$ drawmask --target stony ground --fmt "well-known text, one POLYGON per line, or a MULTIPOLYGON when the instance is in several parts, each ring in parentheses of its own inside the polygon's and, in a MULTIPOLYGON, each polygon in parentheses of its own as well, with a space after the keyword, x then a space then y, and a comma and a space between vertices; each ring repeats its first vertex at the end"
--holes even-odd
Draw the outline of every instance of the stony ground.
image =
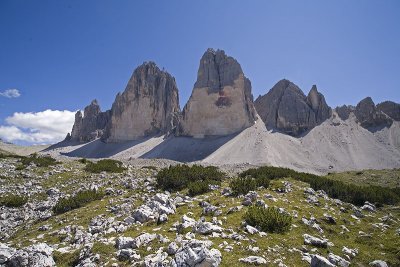
POLYGON ((311 266, 341 266, 368 266, 372 261, 381 260, 392 266, 400 266, 400 206, 376 207, 370 203, 359 207, 330 198, 322 191, 315 192, 306 184, 289 178, 272 181, 268 189, 261 189, 240 197, 230 196, 229 179, 209 193, 195 197, 188 197, 185 191, 170 194, 157 190, 155 177, 158 168, 146 166, 137 167, 127 164, 127 170, 120 174, 105 173, 93 174, 84 171, 84 164, 74 160, 50 167, 40 167, 30 166, 22 170, 16 169, 18 158, 0 159, 0 195, 15 194, 29 197, 28 203, 18 208, 0 207, 0 266, 222 266, 248 266, 252 264, 275 266, 311 266), (265 205, 279 208, 293 217, 291 229, 286 234, 265 233, 245 224, 243 216, 250 204, 265 205), (106 194, 103 199, 94 201, 83 207, 58 215, 53 214, 52 208, 60 198, 71 195, 82 189, 104 190, 106 194))

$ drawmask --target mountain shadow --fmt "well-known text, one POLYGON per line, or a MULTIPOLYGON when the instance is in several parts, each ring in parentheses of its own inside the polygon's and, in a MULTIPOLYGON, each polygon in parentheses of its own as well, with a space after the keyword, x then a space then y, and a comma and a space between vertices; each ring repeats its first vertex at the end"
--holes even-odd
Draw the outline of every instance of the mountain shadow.
POLYGON ((159 158, 168 159, 181 162, 191 162, 205 159, 207 157, 217 150, 226 143, 237 136, 239 134, 237 133, 225 136, 211 136, 199 139, 191 137, 171 137, 167 139, 163 142, 156 146, 148 152, 139 157, 144 159, 159 158))

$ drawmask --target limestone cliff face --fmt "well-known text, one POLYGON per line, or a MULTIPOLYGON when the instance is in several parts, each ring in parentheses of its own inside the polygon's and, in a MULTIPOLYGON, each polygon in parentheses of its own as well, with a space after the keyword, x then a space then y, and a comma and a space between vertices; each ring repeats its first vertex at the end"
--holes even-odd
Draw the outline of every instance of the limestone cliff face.
POLYGON ((266 95, 258 97, 255 103, 256 110, 268 128, 272 129, 276 129, 288 134, 296 136, 303 132, 311 129, 324 121, 330 117, 332 112, 330 107, 327 104, 323 95, 319 92, 314 84, 307 97, 304 94, 298 86, 288 80, 284 79, 275 84, 274 86, 266 95))
POLYGON ((116 142, 139 139, 153 134, 166 133, 172 130, 176 125, 175 114, 180 111, 179 102, 178 89, 174 78, 168 73, 159 69, 154 62, 146 62, 135 70, 128 83, 124 92, 117 95, 111 110, 111 120, 107 127, 107 133, 103 138, 110 142, 116 142))
POLYGON ((335 110, 340 118, 343 120, 347 120, 352 112, 353 114, 355 110, 355 107, 350 105, 343 105, 335 108, 335 110))
POLYGON ((383 112, 394 120, 399 121, 400 121, 400 104, 390 101, 387 101, 380 103, 376 106, 378 110, 383 112))
POLYGON ((253 103, 253 98, 251 92, 251 83, 245 76, 239 63, 233 58, 226 55, 224 51, 208 49, 201 58, 196 82, 190 98, 183 110, 180 125, 180 134, 200 138, 205 136, 226 135, 238 132, 254 124, 257 117, 253 103))
POLYGON ((75 120, 71 134, 71 139, 76 141, 85 142, 91 141, 102 136, 107 125, 110 119, 110 111, 102 112, 98 103, 97 100, 93 100, 89 106, 85 107, 84 112, 78 111, 75 115, 75 120))
POLYGON ((385 127, 390 127, 393 122, 393 119, 392 119, 387 115, 381 111, 377 109, 373 101, 370 97, 366 97, 366 98, 360 101, 357 105, 354 112, 358 121, 361 125, 361 126, 365 128, 378 127, 382 126, 385 127))

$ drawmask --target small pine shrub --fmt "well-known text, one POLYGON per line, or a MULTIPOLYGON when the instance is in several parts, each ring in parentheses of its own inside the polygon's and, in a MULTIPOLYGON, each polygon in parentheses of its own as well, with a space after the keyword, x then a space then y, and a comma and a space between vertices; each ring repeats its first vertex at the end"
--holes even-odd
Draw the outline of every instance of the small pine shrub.
POLYGON ((85 158, 82 158, 77 161, 83 164, 88 164, 86 163, 91 162, 85 158))
POLYGON ((82 207, 91 202, 97 200, 102 199, 104 195, 105 195, 103 191, 89 190, 83 190, 85 191, 80 191, 72 197, 60 199, 57 203, 53 208, 53 212, 56 214, 61 214, 71 210, 76 209, 82 207))
POLYGON ((211 184, 211 182, 207 180, 205 181, 198 181, 192 182, 188 184, 188 193, 190 196, 194 196, 199 195, 206 193, 210 191, 209 184, 211 184))
POLYGON ((79 249, 69 253, 62 253, 56 250, 54 251, 52 255, 54 260, 56 264, 56 266, 75 266, 79 264, 80 255, 80 251, 79 249))
POLYGON ((240 177, 250 176, 256 179, 266 179, 270 180, 274 179, 290 177, 297 180, 308 183, 315 190, 324 190, 330 197, 339 199, 343 201, 351 203, 358 206, 362 205, 367 201, 377 204, 379 206, 383 204, 388 204, 392 205, 400 202, 400 188, 389 188, 378 186, 364 186, 353 184, 347 184, 341 181, 334 180, 326 176, 320 176, 312 174, 299 172, 286 168, 265 166, 254 169, 250 169, 239 174, 240 177))
MULTIPOLYGON (((182 189, 188 188, 189 184, 195 182, 207 181, 210 183, 218 184, 225 178, 225 174, 216 167, 212 166, 205 167, 196 165, 192 166, 182 165, 177 165, 166 168, 159 171, 156 177, 157 181, 158 187, 164 190, 175 191, 184 190, 182 189)), ((201 186, 204 187, 204 185, 201 186)))
POLYGON ((10 195, 2 196, 0 199, 0 206, 13 207, 20 207, 27 203, 28 199, 26 197, 18 195, 14 195, 12 194, 10 195))
POLYGON ((289 214, 280 213, 278 209, 274 207, 270 207, 266 208, 261 206, 251 206, 245 214, 244 217, 245 221, 250 225, 258 228, 265 232, 276 233, 282 233, 287 232, 290 228, 292 222, 292 218, 289 214))
POLYGON ((49 156, 39 156, 35 153, 28 157, 24 157, 20 159, 21 166, 20 164, 19 169, 25 168, 31 164, 34 164, 39 167, 48 167, 50 166, 60 164, 55 159, 49 156))
POLYGON ((248 193, 249 191, 253 191, 257 189, 257 184, 256 179, 253 178, 249 176, 245 176, 247 177, 239 177, 235 178, 230 182, 230 186, 232 190, 233 195, 237 195, 236 196, 240 195, 244 195, 248 193))
POLYGON ((103 172, 118 173, 122 173, 127 168, 124 168, 122 162, 116 160, 108 159, 104 159, 98 161, 94 163, 92 162, 88 162, 85 168, 86 172, 97 173, 103 172))

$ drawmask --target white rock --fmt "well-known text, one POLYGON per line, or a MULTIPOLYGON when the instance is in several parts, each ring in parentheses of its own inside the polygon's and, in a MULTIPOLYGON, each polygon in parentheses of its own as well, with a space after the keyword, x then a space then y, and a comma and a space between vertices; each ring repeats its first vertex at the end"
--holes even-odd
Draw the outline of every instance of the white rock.
POLYGON ((245 258, 240 258, 239 261, 244 263, 249 264, 259 265, 266 264, 267 262, 265 258, 257 256, 249 256, 245 258))
POLYGON ((333 264, 340 267, 348 267, 350 264, 350 262, 341 257, 336 255, 332 253, 329 253, 328 258, 329 261, 333 264))
POLYGON ((317 255, 315 255, 311 258, 311 262, 310 267, 335 267, 335 265, 331 263, 325 258, 321 256, 317 255))
POLYGON ((387 263, 384 261, 380 260, 376 260, 369 263, 369 265, 373 267, 388 267, 387 263))

